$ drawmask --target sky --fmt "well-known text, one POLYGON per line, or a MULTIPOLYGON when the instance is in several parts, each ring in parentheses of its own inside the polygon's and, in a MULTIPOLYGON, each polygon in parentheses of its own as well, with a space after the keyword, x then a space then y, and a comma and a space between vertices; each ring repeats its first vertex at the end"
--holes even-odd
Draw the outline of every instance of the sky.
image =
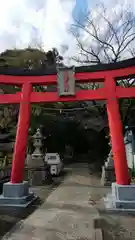
POLYGON ((2 20, 0 23, 0 51, 3 51, 7 48, 21 47, 25 47, 29 44, 34 44, 33 45, 37 42, 42 42, 44 48, 48 50, 53 47, 61 48, 59 47, 64 44, 69 44, 70 40, 68 29, 75 19, 79 19, 83 22, 85 16, 88 10, 88 2, 91 0, 9 0, 0 0, 0 15, 2 20))
POLYGON ((88 0, 76 0, 76 1, 75 5, 72 11, 72 15, 74 19, 78 19, 82 21, 83 22, 86 15, 87 15, 88 9, 88 0))
MULTIPOLYGON (((1 18, 0 25, 0 52, 10 48, 24 48, 30 45, 42 44, 43 47, 46 51, 55 47, 65 55, 65 49, 68 53, 68 55, 72 55, 75 50, 75 41, 69 32, 69 29, 72 23, 77 19, 84 21, 84 16, 90 11, 94 11, 95 5, 99 3, 99 0, 36 0, 0 0, 0 14, 1 18), (68 46, 66 50, 66 46, 68 46)), ((135 0, 102 0, 108 8, 117 7, 121 4, 126 8, 127 6, 131 5, 132 9, 135 8, 135 0)))

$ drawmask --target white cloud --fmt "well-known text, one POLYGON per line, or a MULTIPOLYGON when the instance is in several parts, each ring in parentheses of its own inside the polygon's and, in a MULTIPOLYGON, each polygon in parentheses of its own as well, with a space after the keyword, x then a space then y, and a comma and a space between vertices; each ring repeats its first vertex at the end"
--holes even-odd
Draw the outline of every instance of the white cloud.
POLYGON ((133 0, 111 0, 113 1, 105 0, 100 1, 103 2, 108 8, 109 9, 110 8, 111 10, 112 7, 119 8, 119 5, 121 8, 121 5, 124 9, 128 9, 129 8, 133 10, 135 7, 135 1, 133 0))
MULTIPOLYGON (((74 38, 69 34, 67 30, 69 26, 73 21, 72 16, 72 11, 75 5, 76 0, 4 0, 0 0, 0 14, 1 18, 0 25, 0 51, 3 51, 8 48, 19 47, 23 48, 35 41, 39 41, 43 42, 44 49, 47 50, 53 47, 57 47, 60 51, 62 45, 67 45, 68 49, 64 55, 66 57, 76 55, 78 54, 78 50, 76 46, 76 42, 74 38)), ((125 9, 135 9, 135 0, 103 0, 108 10, 109 17, 111 14, 112 10, 118 11, 121 6, 125 9)), ((89 5, 94 15, 95 7, 93 2, 93 4, 88 0, 89 5)), ((100 2, 97 0, 95 4, 100 2)), ((101 27, 104 29, 102 25, 101 27)))
MULTIPOLYGON (((110 21, 114 21, 114 20, 117 16, 118 21, 116 22, 120 24, 119 15, 122 10, 132 12, 135 8, 135 1, 133 0, 103 0, 102 2, 107 10, 106 13, 107 14, 106 16, 110 21)), ((100 30, 100 34, 104 34, 105 30, 107 29, 107 25, 105 21, 101 17, 99 20, 99 14, 97 14, 97 12, 101 12, 102 15, 103 13, 101 7, 99 6, 102 6, 98 4, 102 3, 98 0, 93 3, 90 3, 92 2, 88 0, 89 6, 88 6, 91 13, 92 18, 95 18, 94 23, 95 21, 96 27, 97 25, 100 30)), ((69 47, 65 54, 65 57, 72 57, 70 56, 80 57, 80 48, 78 48, 77 43, 74 38, 70 37, 68 37, 69 41, 69 43, 72 42, 69 47)), ((81 31, 81 41, 87 50, 89 51, 90 47, 90 46, 94 46, 94 49, 97 45, 92 37, 90 37, 90 35, 83 31, 81 31)), ((125 51, 123 51, 122 58, 126 58, 131 57, 131 55, 125 48, 125 51)), ((115 43, 113 43, 114 50, 116 48, 115 43)), ((70 61, 70 64, 74 64, 74 61, 70 61)), ((81 60, 85 59, 83 58, 85 57, 81 56, 81 60)), ((102 58, 104 58, 103 55, 102 58)), ((98 46, 99 48, 99 43, 98 46)))
POLYGON ((43 39, 45 47, 50 48, 53 46, 56 47, 61 45, 62 44, 67 42, 69 45, 69 42, 67 41, 68 35, 67 29, 69 25, 72 21, 72 12, 75 2, 76 1, 72 1, 66 0, 68 1, 53 0, 53 11, 52 8, 52 1, 48 0, 47 2, 45 14, 44 23, 44 28, 43 39))
MULTIPOLYGON (((92 10, 91 8, 89 19, 93 18, 92 19, 94 23, 94 27, 95 25, 97 30, 98 28, 98 34, 100 35, 100 39, 104 38, 106 32, 107 34, 108 26, 108 25, 101 15, 103 15, 111 22, 113 22, 113 26, 117 28, 119 23, 119 26, 122 25, 123 21, 125 21, 124 15, 120 21, 120 14, 123 10, 124 13, 128 12, 133 12, 134 14, 135 4, 134 0, 127 0, 129 1, 123 0, 111 0, 113 1, 106 0, 101 1, 104 5, 106 10, 104 15, 102 5, 99 4, 99 1, 97 1, 97 6, 95 1, 95 7, 94 4, 92 10), (114 26, 115 23, 116 26, 114 26)), ((92 47, 97 56, 98 53, 99 55, 100 60, 104 61, 105 59, 105 54, 101 49, 99 54, 98 50, 100 49, 100 45, 98 41, 97 43, 95 39, 86 31, 81 31, 81 35, 80 40, 82 45, 85 49, 86 51, 90 51, 91 47, 92 47)), ((128 48, 125 48, 122 52, 120 60, 121 59, 131 57, 131 55, 128 48)), ((110 43, 116 51, 117 48, 118 50, 118 44, 116 44, 116 39, 113 38, 110 43)), ((90 23, 87 28, 87 30, 93 34, 95 34, 95 30, 92 27, 90 23)), ((80 47, 73 48, 76 49, 74 56, 79 56, 79 54, 83 51, 80 51, 80 47)), ((83 62, 84 59, 89 60, 83 55, 82 54, 80 58, 83 62)), ((128 33, 128 34, 132 34, 135 30, 135 26, 133 30, 133 27, 128 33)), ((107 50, 109 55, 112 57, 113 56, 112 51, 108 50, 107 50)), ((89 59, 91 60, 95 60, 95 57, 91 58, 89 59)), ((91 6, 91 5, 89 0, 89 10, 91 6)), ((121 35, 121 33, 119 30, 119 35, 121 35)), ((130 41, 128 37, 127 42, 130 41)), ((133 45, 133 43, 131 47, 131 43, 130 46, 131 48, 133 45)), ((126 47, 126 43, 125 41, 125 45, 126 47)), ((84 53, 86 54, 86 52, 83 52, 84 53)), ((105 60, 108 61, 108 59, 105 60)), ((135 45, 135 40, 134 43, 135 45)))
POLYGON ((25 47, 32 42, 35 38, 39 38, 43 41, 45 49, 48 49, 54 47, 59 47, 62 42, 65 41, 68 36, 67 29, 68 24, 72 21, 72 10, 75 4, 75 0, 9 0, 0 0, 0 14, 1 18, 0 25, 0 51, 4 51, 6 48, 19 47, 25 47))

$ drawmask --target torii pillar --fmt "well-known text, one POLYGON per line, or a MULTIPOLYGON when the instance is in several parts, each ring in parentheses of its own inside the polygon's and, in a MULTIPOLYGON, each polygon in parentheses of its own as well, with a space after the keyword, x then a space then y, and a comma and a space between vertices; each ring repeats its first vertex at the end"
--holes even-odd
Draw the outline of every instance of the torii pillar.
POLYGON ((108 117, 111 139, 113 155, 114 164, 116 177, 116 183, 112 183, 112 195, 107 197, 105 202, 107 203, 106 206, 110 209, 118 208, 119 209, 135 209, 135 185, 130 185, 130 179, 128 173, 128 166, 126 156, 123 133, 123 129, 119 111, 118 99, 117 98, 116 91, 116 87, 115 80, 110 76, 109 75, 105 81, 105 88, 107 96, 107 104, 106 102, 108 117))
POLYGON ((31 108, 30 103, 30 95, 32 91, 32 85, 28 83, 27 83, 23 85, 22 90, 22 100, 20 104, 20 108, 19 115, 17 131, 16 136, 16 140, 14 150, 13 161, 12 166, 11 179, 10 181, 12 184, 21 183, 23 182, 24 172, 24 168, 26 151, 27 147, 28 133, 30 122, 30 112, 31 108))
POLYGON ((32 90, 32 84, 25 82, 22 87, 21 98, 19 115, 17 131, 16 135, 16 139, 13 158, 12 169, 10 182, 4 184, 3 187, 3 198, 0 197, 0 205, 15 206, 27 207, 31 202, 33 202, 36 198, 33 193, 29 193, 29 191, 28 182, 24 181, 23 182, 24 174, 24 168, 26 155, 27 145, 28 133, 30 121, 30 97, 32 90))
POLYGON ((123 185, 127 185, 129 184, 128 167, 127 163, 125 147, 124 143, 123 130, 122 123, 120 115, 119 108, 118 100, 116 94, 116 87, 115 80, 111 77, 106 78, 105 87, 107 95, 107 101, 106 105, 107 109, 108 119, 109 124, 112 147, 112 148, 114 163, 116 178, 117 185, 118 184, 123 185))

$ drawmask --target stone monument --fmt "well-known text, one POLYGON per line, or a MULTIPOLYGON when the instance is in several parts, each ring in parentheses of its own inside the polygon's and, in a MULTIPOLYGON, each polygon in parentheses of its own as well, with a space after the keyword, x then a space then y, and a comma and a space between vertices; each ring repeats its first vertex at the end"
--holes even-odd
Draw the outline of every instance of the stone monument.
POLYGON ((108 156, 107 160, 104 165, 103 167, 102 165, 102 173, 101 180, 101 184, 105 186, 111 186, 112 182, 115 182, 116 178, 115 177, 115 173, 114 164, 112 150, 111 150, 108 156))
POLYGON ((29 158, 27 164, 29 169, 30 168, 31 170, 29 172, 30 185, 42 185, 43 181, 45 180, 46 172, 46 165, 44 161, 44 154, 42 152, 42 142, 43 138, 39 128, 38 128, 34 136, 33 137, 33 144, 35 148, 34 152, 32 154, 29 158))

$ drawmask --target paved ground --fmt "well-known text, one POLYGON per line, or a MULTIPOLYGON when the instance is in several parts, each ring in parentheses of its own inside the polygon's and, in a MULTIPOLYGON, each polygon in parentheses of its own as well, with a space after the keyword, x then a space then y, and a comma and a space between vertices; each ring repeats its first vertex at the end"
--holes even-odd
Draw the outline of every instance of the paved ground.
POLYGON ((68 175, 64 176, 64 182, 60 184, 63 180, 63 177, 57 179, 52 186, 36 187, 32 189, 40 196, 42 205, 38 201, 34 206, 22 213, 18 212, 15 208, 12 212, 8 211, 5 215, 5 209, 0 209, 0 234, 1 236, 11 228, 17 221, 22 220, 11 233, 0 239, 16 240, 27 239, 41 239, 55 240, 64 239, 87 240, 92 238, 92 218, 98 214, 95 208, 99 211, 100 215, 103 219, 102 225, 104 240, 131 240, 135 239, 135 216, 107 213, 101 201, 101 200, 111 189, 107 187, 101 187, 99 178, 94 175, 89 175, 88 169, 88 165, 80 163, 81 164, 71 164, 67 170, 68 175))
POLYGON ((52 184, 44 186, 38 187, 33 187, 32 190, 33 191, 41 198, 33 204, 33 205, 26 209, 8 208, 6 208, 0 207, 0 240, 2 239, 3 235, 10 231, 13 226, 18 222, 25 219, 26 218, 39 207, 41 206, 41 205, 51 193, 53 191, 58 187, 65 177, 67 173, 68 172, 64 172, 64 174, 56 179, 55 180, 52 184))
MULTIPOLYGON (((63 183, 49 195, 44 203, 26 219, 21 221, 19 225, 16 226, 10 233, 6 235, 3 239, 16 240, 24 240, 30 239, 39 240, 53 240, 70 239, 82 240, 86 239, 89 240, 93 239, 93 218, 98 217, 98 213, 91 203, 89 205, 89 196, 90 194, 89 189, 91 184, 88 169, 88 165, 84 166, 79 166, 78 164, 78 168, 73 168, 69 169, 69 175, 65 177, 63 183)), ((43 197, 44 193, 44 189, 41 195, 43 197)))
POLYGON ((103 220, 102 223, 103 239, 106 240, 135 240, 135 215, 131 215, 119 213, 108 213, 105 208, 103 203, 102 199, 107 193, 111 191, 112 190, 108 187, 102 187, 100 184, 100 179, 96 177, 93 176, 91 179, 90 196, 90 202, 92 202, 99 212, 100 216, 103 220))

